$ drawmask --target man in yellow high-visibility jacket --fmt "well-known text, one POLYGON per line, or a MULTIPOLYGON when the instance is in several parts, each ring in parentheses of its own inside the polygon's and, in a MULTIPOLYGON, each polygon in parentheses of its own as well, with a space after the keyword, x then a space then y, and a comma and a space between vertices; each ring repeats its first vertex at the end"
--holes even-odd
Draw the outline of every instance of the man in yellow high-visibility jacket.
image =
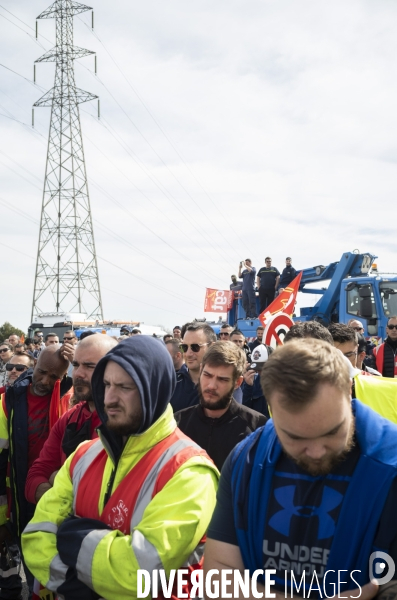
POLYGON ((95 404, 103 424, 100 429, 100 438, 82 444, 66 462, 55 478, 54 486, 39 501, 34 517, 23 533, 23 551, 27 565, 41 583, 67 600, 101 597, 108 600, 133 598, 137 596, 137 569, 164 569, 168 578, 170 570, 188 566, 191 570, 201 567, 204 537, 215 505, 218 471, 204 451, 177 429, 169 402, 175 386, 175 373, 171 358, 165 346, 153 338, 145 336, 134 336, 115 347, 98 363, 92 378, 92 387, 95 404))

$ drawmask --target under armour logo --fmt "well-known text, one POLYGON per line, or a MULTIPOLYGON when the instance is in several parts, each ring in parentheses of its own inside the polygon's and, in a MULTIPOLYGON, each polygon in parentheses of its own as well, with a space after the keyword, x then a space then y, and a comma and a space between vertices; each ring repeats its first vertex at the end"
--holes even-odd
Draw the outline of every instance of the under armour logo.
POLYGON ((318 517, 318 540, 325 539, 333 536, 335 529, 335 520, 327 514, 338 506, 342 501, 343 495, 330 487, 324 486, 322 498, 320 506, 295 506, 293 501, 295 493, 296 485, 291 485, 278 488, 274 490, 274 496, 283 509, 273 515, 269 521, 269 525, 274 529, 285 536, 289 535, 292 516, 296 516, 306 518, 318 517))

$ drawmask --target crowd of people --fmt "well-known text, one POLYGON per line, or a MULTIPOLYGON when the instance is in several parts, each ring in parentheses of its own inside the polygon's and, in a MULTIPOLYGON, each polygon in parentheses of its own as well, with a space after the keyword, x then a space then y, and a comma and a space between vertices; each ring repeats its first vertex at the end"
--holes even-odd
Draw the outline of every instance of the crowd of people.
MULTIPOLYGON (((14 334, 0 344, 0 600, 22 599, 21 559, 31 597, 52 593, 65 600, 124 599, 137 597, 137 570, 211 569, 274 569, 277 596, 291 592, 292 576, 315 576, 329 594, 337 580, 325 572, 358 571, 353 582, 341 582, 346 597, 357 597, 357 584, 363 588, 361 598, 394 598, 397 593, 396 579, 380 587, 369 580, 368 563, 372 552, 383 551, 397 562, 397 521, 394 514, 397 495, 397 315, 388 319, 386 340, 374 349, 367 345, 360 320, 326 327, 315 321, 298 323, 289 330, 282 346, 274 350, 263 343, 263 326, 257 328, 255 341, 247 341, 241 331, 223 323, 218 338, 208 323, 196 321, 175 327, 162 341, 125 327, 118 339, 88 331, 78 339, 73 331, 66 331, 61 339, 54 333, 35 332, 34 338, 23 341, 14 334)), ((248 274, 254 269, 245 260, 248 274)), ((179 597, 175 586, 171 597, 179 597)))

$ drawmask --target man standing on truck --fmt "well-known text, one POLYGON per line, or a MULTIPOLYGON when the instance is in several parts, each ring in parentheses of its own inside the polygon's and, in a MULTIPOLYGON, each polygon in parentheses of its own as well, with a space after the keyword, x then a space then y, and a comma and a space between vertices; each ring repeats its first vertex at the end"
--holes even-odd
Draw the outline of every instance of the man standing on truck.
POLYGON ((286 257, 286 266, 283 270, 280 277, 279 284, 278 292, 281 293, 293 280, 296 277, 297 273, 294 267, 292 267, 292 261, 291 257, 286 257))
POLYGON ((389 319, 386 327, 387 337, 384 343, 377 346, 372 350, 375 357, 376 365, 377 370, 382 373, 383 377, 397 378, 397 315, 393 315, 389 319))
POLYGON ((278 269, 272 266, 272 259, 266 256, 265 261, 266 266, 261 268, 258 272, 256 280, 259 291, 260 305, 260 313, 262 313, 275 298, 275 293, 279 285, 280 275, 278 269))
POLYGON ((251 259, 246 259, 245 261, 241 261, 239 265, 238 278, 243 279, 242 288, 242 304, 247 318, 256 318, 257 314, 256 308, 255 281, 256 269, 252 265, 251 259))
POLYGON ((237 279, 236 275, 231 275, 231 278, 232 282, 229 287, 230 287, 230 290, 234 292, 234 293, 235 298, 238 294, 237 293, 242 290, 242 283, 237 281, 237 279))

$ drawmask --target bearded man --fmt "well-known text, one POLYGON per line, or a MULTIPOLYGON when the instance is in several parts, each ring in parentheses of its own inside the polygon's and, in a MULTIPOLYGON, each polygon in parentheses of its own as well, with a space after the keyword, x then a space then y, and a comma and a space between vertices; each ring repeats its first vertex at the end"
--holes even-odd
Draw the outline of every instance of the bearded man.
MULTIPOLYGON (((148 570, 153 582, 161 568, 167 577, 173 569, 187 568, 192 571, 201 569, 205 534, 215 503, 218 473, 206 453, 177 429, 170 402, 176 383, 175 369, 166 346, 150 336, 135 335, 117 345, 99 360, 91 379, 92 394, 97 412, 101 420, 98 439, 84 442, 66 461, 55 478, 53 487, 44 494, 37 505, 35 515, 23 533, 23 547, 26 563, 40 583, 65 600, 92 600, 97 597, 106 600, 130 600, 137 597, 139 586, 139 571, 148 570)), ((187 598, 191 585, 173 587, 170 580, 170 598, 187 598)))
MULTIPOLYGON (((295 597, 303 585, 303 595, 315 587, 320 596, 368 599, 373 597, 395 599, 397 594, 397 583, 393 561, 397 561, 397 521, 395 517, 397 494, 397 426, 379 415, 356 399, 352 400, 349 367, 341 352, 326 341, 306 338, 291 341, 274 351, 262 369, 261 382, 272 416, 263 429, 254 433, 231 454, 222 471, 216 507, 209 529, 205 558, 205 569, 260 570, 274 569, 272 592, 276 592, 276 598, 295 597), (378 584, 372 581, 373 577, 379 577, 378 584)), ((265 576, 258 575, 258 591, 265 591, 265 576)))
POLYGON ((199 395, 199 405, 187 408, 176 413, 175 418, 179 428, 204 449, 205 449, 220 471, 227 457, 233 448, 248 435, 266 423, 266 417, 255 411, 238 403, 232 396, 241 385, 246 365, 246 356, 243 350, 232 342, 217 342, 212 344, 205 354, 201 363, 198 389, 199 395))

